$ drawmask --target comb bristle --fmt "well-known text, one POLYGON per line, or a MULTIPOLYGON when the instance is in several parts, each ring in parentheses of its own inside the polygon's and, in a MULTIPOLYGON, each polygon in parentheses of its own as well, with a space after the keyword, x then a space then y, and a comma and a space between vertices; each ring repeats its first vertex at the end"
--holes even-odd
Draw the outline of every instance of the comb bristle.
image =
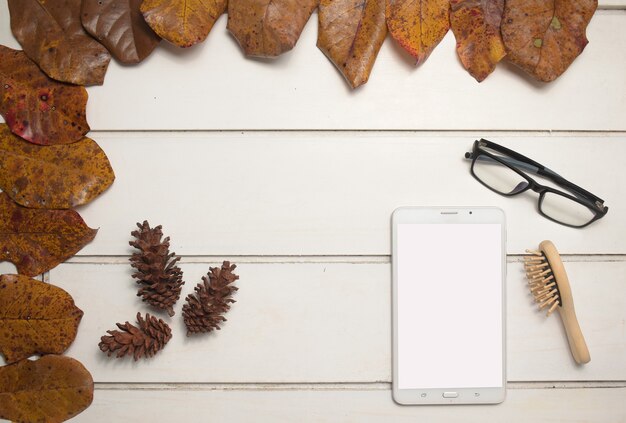
POLYGON ((542 302, 550 297, 552 297, 556 295, 556 291, 554 290, 550 290, 548 291, 547 291, 541 295, 537 295, 535 298, 535 301, 538 302, 542 302))
POLYGON ((558 300, 557 302, 553 303, 553 304, 550 308, 547 313, 547 316, 549 316, 556 308, 559 304, 558 300))
POLYGON ((550 315, 560 304, 560 292, 549 262, 546 257, 541 251, 531 250, 526 250, 530 255, 524 257, 524 267, 528 282, 529 289, 540 310, 548 307, 547 315, 550 315))
POLYGON ((525 250, 525 251, 530 254, 538 256, 543 256, 543 255, 540 251, 528 249, 525 250))

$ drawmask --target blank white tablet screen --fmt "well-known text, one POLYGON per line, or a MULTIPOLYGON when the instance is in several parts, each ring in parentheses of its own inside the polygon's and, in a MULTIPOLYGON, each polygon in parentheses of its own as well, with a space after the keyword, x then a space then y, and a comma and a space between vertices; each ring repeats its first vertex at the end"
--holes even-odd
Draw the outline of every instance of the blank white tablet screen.
POLYGON ((502 387, 502 335, 502 245, 500 224, 398 224, 397 233, 398 389, 455 388, 502 387))

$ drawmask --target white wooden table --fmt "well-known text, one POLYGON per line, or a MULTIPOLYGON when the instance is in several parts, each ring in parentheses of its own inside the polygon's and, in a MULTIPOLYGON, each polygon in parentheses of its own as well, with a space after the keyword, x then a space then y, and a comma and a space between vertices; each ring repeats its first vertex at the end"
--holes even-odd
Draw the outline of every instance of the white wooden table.
MULTIPOLYGON (((450 32, 424 65, 415 69, 389 38, 384 44, 368 84, 352 93, 333 66, 315 46, 317 30, 315 14, 293 51, 272 62, 245 59, 221 17, 206 42, 184 51, 163 44, 141 65, 127 68, 112 61, 103 86, 89 88, 88 118, 94 138, 108 154, 118 178, 105 194, 79 211, 90 226, 101 228, 94 242, 43 277, 70 292, 85 313, 76 341, 66 353, 84 363, 96 380, 95 402, 74 421, 356 422, 425 421, 437 422, 540 421, 626 422, 626 14, 625 0, 605 0, 588 28, 589 46, 562 77, 548 85, 534 82, 504 62, 485 82, 478 84, 460 67, 450 32), (390 251, 389 218, 394 208, 403 205, 494 205, 504 209, 508 219, 508 395, 504 404, 493 406, 409 407, 395 405, 391 397, 390 251), (178 304, 172 323, 174 336, 163 352, 150 361, 110 360, 97 349, 99 337, 116 322, 133 321, 137 311, 150 311, 139 300, 128 263, 130 231, 143 219, 163 226, 175 252, 182 255, 186 296, 211 266, 227 258, 238 264, 240 289, 223 330, 208 337, 186 338, 178 304), (471 176, 463 155, 478 137, 490 138, 537 160, 605 199, 610 211, 604 219, 583 230, 561 227, 536 213, 536 197, 505 199, 480 186, 471 176), (582 368, 573 363, 558 316, 547 319, 534 309, 524 281, 520 255, 544 239, 551 239, 563 254, 572 285, 578 315, 593 360, 582 368)), ((6 1, 0 0, 0 43, 19 49, 10 32, 6 1)), ((14 272, 13 265, 2 263, 1 272, 14 272)))

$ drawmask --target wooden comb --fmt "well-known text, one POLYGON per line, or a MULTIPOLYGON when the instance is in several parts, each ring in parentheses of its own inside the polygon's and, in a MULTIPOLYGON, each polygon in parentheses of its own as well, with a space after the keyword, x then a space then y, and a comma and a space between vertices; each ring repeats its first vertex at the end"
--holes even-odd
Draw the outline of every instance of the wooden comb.
POLYGON ((572 355, 577 363, 584 364, 590 362, 590 355, 576 316, 571 289, 567 275, 558 251, 551 241, 545 240, 539 244, 539 251, 533 250, 525 250, 532 255, 524 257, 524 262, 530 290, 539 306, 539 310, 547 307, 547 315, 549 315, 556 309, 559 313, 564 326, 572 355))

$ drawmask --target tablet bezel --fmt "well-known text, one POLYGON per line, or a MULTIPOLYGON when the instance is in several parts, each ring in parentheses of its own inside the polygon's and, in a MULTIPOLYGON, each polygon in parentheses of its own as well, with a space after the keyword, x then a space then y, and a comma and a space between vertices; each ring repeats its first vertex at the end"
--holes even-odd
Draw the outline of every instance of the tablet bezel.
POLYGON ((504 213, 501 209, 494 207, 400 207, 393 212, 391 220, 392 226, 392 358, 393 377, 392 382, 393 400, 399 404, 406 405, 463 404, 495 404, 500 403, 504 400, 506 393, 506 222, 504 213), (398 351, 397 268, 397 231, 398 225, 403 223, 419 223, 501 224, 502 260, 502 381, 501 387, 477 388, 457 388, 453 387, 439 388, 409 389, 399 389, 397 385, 398 377, 398 351), (459 395, 454 398, 444 398, 443 393, 454 392, 459 395))

